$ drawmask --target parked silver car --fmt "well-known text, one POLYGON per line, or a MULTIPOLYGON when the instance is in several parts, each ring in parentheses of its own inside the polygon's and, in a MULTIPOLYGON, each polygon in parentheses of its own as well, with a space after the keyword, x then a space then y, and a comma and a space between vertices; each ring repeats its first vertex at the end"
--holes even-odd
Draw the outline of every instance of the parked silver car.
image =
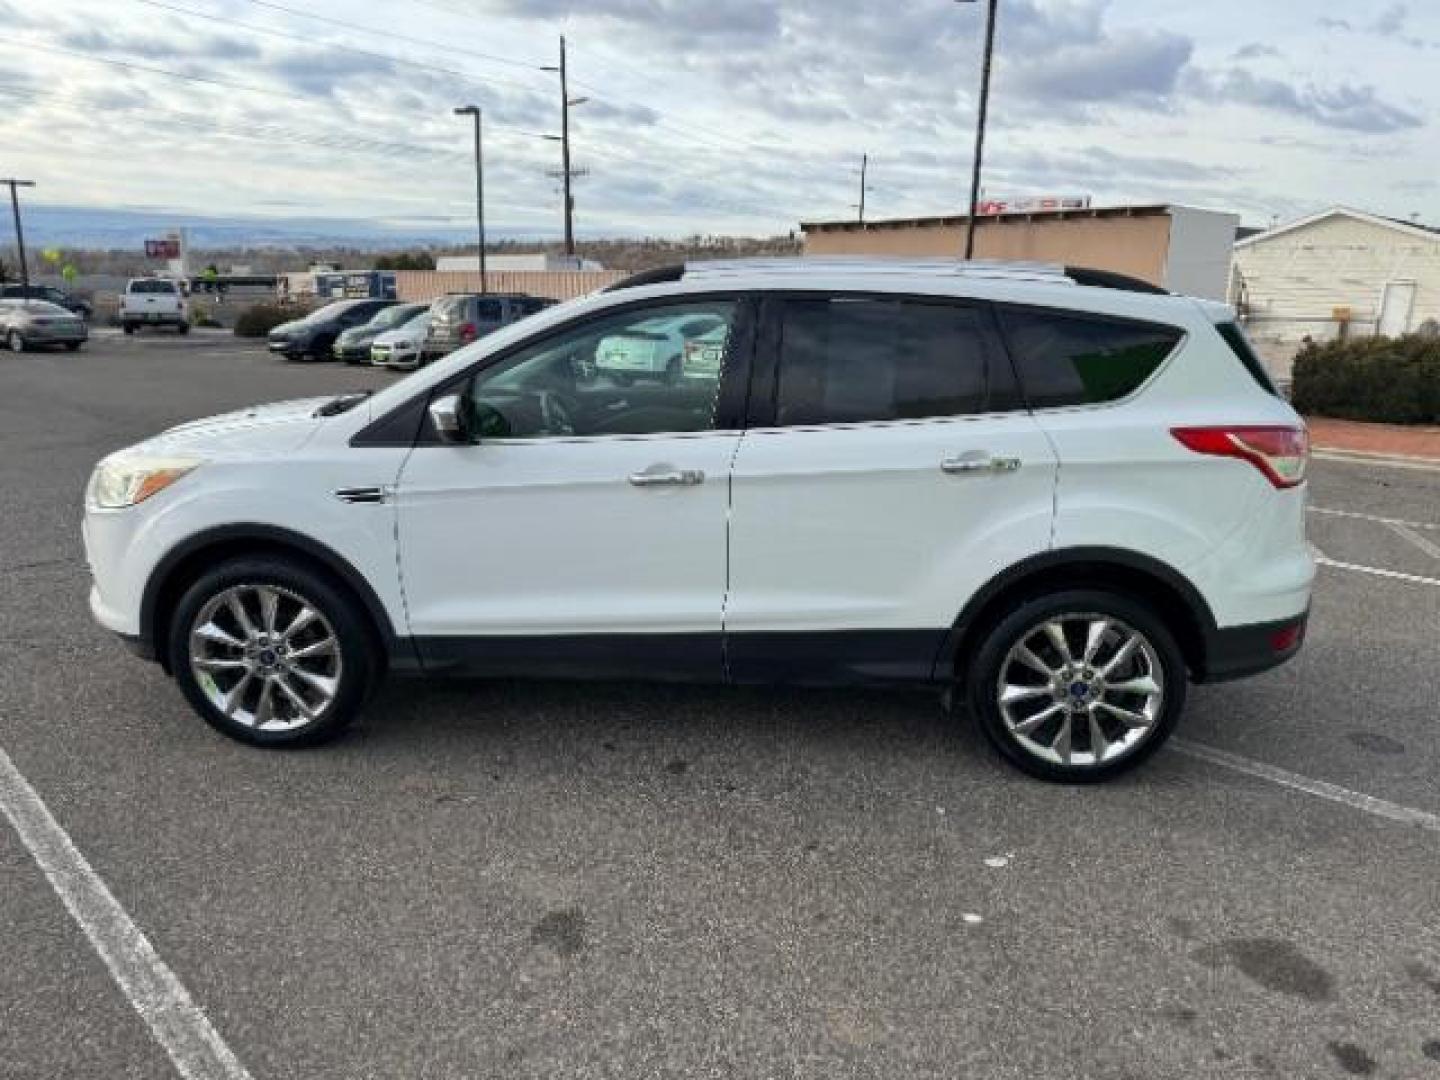
POLYGON ((11 352, 22 352, 29 348, 52 345, 62 345, 71 351, 78 350, 88 338, 88 331, 85 321, 77 315, 55 304, 44 301, 12 299, 0 299, 0 339, 11 352))

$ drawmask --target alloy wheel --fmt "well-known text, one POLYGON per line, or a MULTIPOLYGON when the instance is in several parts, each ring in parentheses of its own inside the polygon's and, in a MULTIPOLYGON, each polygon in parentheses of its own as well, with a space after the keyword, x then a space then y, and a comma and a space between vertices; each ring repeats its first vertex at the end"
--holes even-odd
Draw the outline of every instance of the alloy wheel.
POLYGON ((228 719, 257 731, 290 732, 307 726, 321 718, 334 703, 343 677, 343 659, 339 640, 329 620, 310 601, 294 591, 274 585, 245 584, 228 587, 205 602, 193 621, 189 636, 189 662, 194 679, 212 706, 228 719))
POLYGON ((1113 616, 1090 613, 1066 613, 1048 617, 1025 632, 1010 650, 1000 668, 996 690, 998 707, 1005 727, 1015 743, 1039 760, 1069 767, 1094 767, 1108 764, 1127 755, 1144 742, 1161 719, 1165 702, 1164 670, 1155 646, 1142 634, 1113 616))

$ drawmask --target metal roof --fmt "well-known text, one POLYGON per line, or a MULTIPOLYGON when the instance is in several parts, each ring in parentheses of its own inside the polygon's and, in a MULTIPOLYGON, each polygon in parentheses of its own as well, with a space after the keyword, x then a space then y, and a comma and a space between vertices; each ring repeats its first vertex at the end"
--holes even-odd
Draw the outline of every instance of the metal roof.
MULTIPOLYGON (((978 221, 1014 222, 1018 221, 1146 217, 1167 215, 1173 204, 1143 204, 1127 206, 1078 208, 1047 210, 1019 211, 979 216, 978 221)), ((869 220, 862 223, 855 220, 800 222, 800 229, 805 232, 848 231, 873 231, 908 228, 936 228, 962 225, 968 222, 968 215, 951 215, 869 220)))

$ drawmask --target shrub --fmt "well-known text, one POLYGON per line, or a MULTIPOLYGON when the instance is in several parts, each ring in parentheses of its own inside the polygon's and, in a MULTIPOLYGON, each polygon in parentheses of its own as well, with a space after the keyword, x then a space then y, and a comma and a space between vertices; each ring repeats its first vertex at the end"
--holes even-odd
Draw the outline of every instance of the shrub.
POLYGON ((1399 338, 1366 338, 1307 345, 1296 357, 1293 370, 1292 401, 1302 414, 1366 421, 1413 424, 1440 424, 1440 340, 1420 334, 1399 338))
POLYGON ((247 308, 239 314, 236 320, 234 332, 237 337, 265 337, 275 326, 304 316, 306 311, 294 307, 271 303, 260 303, 247 308))

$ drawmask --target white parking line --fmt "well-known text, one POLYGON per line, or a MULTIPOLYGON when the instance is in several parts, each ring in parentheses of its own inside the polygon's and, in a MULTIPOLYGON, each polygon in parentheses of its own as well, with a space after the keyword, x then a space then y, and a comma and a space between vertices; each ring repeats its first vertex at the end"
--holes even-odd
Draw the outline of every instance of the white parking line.
POLYGON ((1389 523, 1385 527, 1433 558, 1440 559, 1440 547, 1407 525, 1398 523, 1389 523))
POLYGON ((1264 763, 1186 740, 1172 739, 1171 746, 1182 754, 1274 783, 1280 786, 1344 805, 1385 819, 1440 834, 1440 815, 1404 806, 1358 792, 1324 781, 1317 780, 1264 763))
POLYGON ((1317 552, 1315 558, 1316 563, 1321 566, 1411 583, 1440 587, 1440 578, 1434 578, 1334 560, 1322 555, 1317 552))
POLYGON ((1412 457, 1400 455, 1385 455, 1351 451, 1313 450, 1311 456, 1315 459, 1353 464, 1432 472, 1440 472, 1440 464, 1431 458, 1412 457))
POLYGON ((118 985, 185 1080, 250 1080, 250 1076, 176 977, 104 884, 6 753, 0 749, 0 808, 58 896, 106 965, 118 985))
POLYGON ((1307 508, 1310 513, 1343 518, 1362 520, 1389 526, 1402 526, 1415 529, 1440 531, 1440 524, 1412 521, 1378 516, 1359 512, 1311 506, 1307 508))

